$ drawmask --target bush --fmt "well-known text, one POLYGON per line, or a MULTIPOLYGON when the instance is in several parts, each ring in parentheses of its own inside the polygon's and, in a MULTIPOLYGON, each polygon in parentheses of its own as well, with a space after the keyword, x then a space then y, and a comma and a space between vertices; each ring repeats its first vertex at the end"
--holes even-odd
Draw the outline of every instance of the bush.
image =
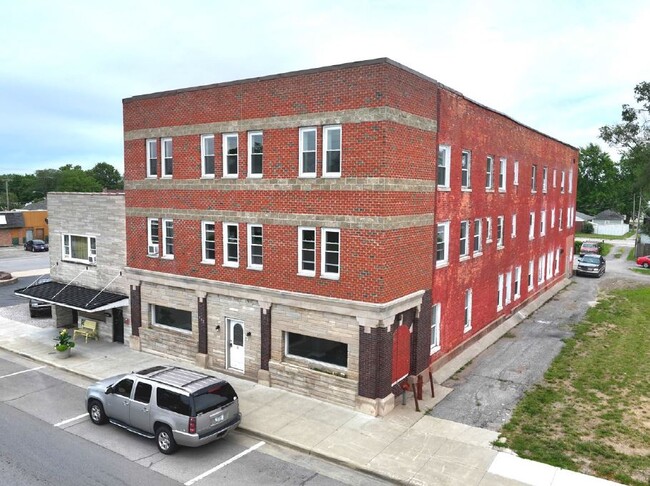
POLYGON ((583 224, 581 232, 585 234, 593 234, 594 232, 594 227, 592 223, 587 221, 586 220, 583 224))

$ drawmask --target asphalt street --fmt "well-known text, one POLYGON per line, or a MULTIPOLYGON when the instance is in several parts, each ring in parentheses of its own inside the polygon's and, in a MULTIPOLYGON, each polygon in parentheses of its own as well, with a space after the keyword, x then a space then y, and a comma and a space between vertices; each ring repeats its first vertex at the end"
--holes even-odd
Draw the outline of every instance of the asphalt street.
POLYGON ((571 336, 573 326, 583 318, 588 308, 595 303, 599 290, 629 285, 650 284, 650 277, 638 275, 630 270, 635 264, 624 259, 632 245, 632 240, 611 241, 615 246, 607 257, 607 272, 602 278, 574 277, 572 283, 443 384, 454 390, 429 413, 433 416, 465 424, 497 431, 509 420, 515 407, 526 391, 541 380, 545 372, 563 346, 563 340, 571 336), (625 249, 622 258, 614 258, 618 248, 625 249))

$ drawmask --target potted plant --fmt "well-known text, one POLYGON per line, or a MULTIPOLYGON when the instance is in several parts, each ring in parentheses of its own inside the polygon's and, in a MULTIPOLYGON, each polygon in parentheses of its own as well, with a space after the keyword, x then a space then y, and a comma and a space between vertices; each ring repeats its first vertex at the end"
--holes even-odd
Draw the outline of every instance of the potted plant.
POLYGON ((70 349, 75 347, 75 343, 69 333, 67 329, 62 329, 59 334, 54 340, 56 341, 55 348, 57 352, 57 356, 61 358, 67 358, 70 354, 70 349))

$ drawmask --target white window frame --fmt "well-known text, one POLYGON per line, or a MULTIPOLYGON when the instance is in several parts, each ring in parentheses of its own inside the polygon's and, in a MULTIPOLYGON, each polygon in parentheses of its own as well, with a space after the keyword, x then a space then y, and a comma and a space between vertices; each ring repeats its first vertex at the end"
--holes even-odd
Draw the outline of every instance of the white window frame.
POLYGON ((171 137, 161 138, 161 178, 173 178, 173 140, 171 137), (168 166, 168 162, 171 166, 170 174, 166 174, 168 166), (167 143, 168 141, 171 154, 168 154, 167 143))
POLYGON ((504 239, 505 227, 504 229, 505 221, 504 216, 498 216, 497 219, 497 248, 500 249, 504 248, 504 239))
POLYGON ((560 185, 561 193, 564 193, 565 191, 565 171, 563 170, 562 169, 561 174, 560 185))
POLYGON ((521 266, 517 266, 515 269, 514 280, 514 293, 513 300, 518 300, 521 296, 521 276, 522 270, 521 266))
POLYGON ((474 220, 473 230, 474 228, 472 242, 473 240, 473 255, 477 256, 482 254, 482 221, 479 217, 474 220))
POLYGON ((215 138, 213 134, 205 134, 201 136, 201 178, 215 178, 216 164, 216 160, 215 147, 214 140, 215 138), (206 157, 212 157, 213 161, 213 167, 212 172, 207 172, 206 157), (210 139, 212 142, 212 153, 209 153, 206 144, 210 139))
POLYGON ((202 246, 201 263, 214 264, 216 260, 216 224, 212 221, 201 221, 201 240, 202 246), (212 250, 214 257, 209 259, 207 256, 207 237, 209 232, 213 233, 212 234, 212 240, 214 248, 212 250), (208 229, 208 225, 212 227, 211 229, 208 229))
POLYGON ((531 291, 534 287, 535 280, 534 279, 534 260, 530 260, 529 262, 528 269, 528 274, 527 278, 528 286, 527 285, 528 291, 531 291))
POLYGON ((160 253, 160 222, 158 218, 147 218, 147 256, 158 257, 160 253), (152 225, 155 221, 156 229, 155 241, 154 236, 152 229, 152 225))
POLYGON ((466 290, 465 294, 464 309, 464 326, 463 328, 465 333, 472 329, 472 288, 466 290))
POLYGON ((446 221, 436 224, 436 268, 439 268, 448 265, 449 261, 449 234, 450 222, 446 221), (438 235, 441 228, 443 229, 443 254, 444 256, 442 260, 438 260, 438 235))
POLYGON ((553 261, 554 255, 554 251, 552 250, 547 254, 546 267, 546 278, 547 280, 551 280, 553 276, 554 263, 553 261))
POLYGON ((65 233, 62 236, 62 260, 82 263, 94 265, 96 264, 97 252, 97 241, 95 236, 81 234, 65 233), (81 238, 86 238, 87 258, 76 258, 72 256, 72 237, 81 238))
POLYGON ((512 225, 511 232, 511 238, 516 238, 517 234, 517 214, 515 213, 516 214, 512 214, 511 221, 511 227, 512 225))
POLYGON ((494 190, 494 156, 486 156, 486 183, 485 185, 486 191, 490 191, 494 190))
POLYGON ((263 131, 259 131, 254 131, 248 132, 247 149, 247 176, 250 178, 263 178, 264 156, 264 150, 263 131), (252 166, 253 155, 262 155, 262 164, 261 162, 262 171, 258 173, 252 171, 253 167, 252 166), (260 136, 262 139, 262 153, 254 153, 253 150, 254 145, 253 141, 253 137, 260 136))
POLYGON ((552 180, 553 188, 556 188, 557 186, 557 169, 555 168, 553 169, 553 173, 552 180))
POLYGON ((551 211, 551 222, 550 226, 552 230, 555 226, 555 208, 552 208, 551 211))
POLYGON ((222 170, 223 178, 238 178, 239 172, 239 133, 223 133, 222 136, 222 163, 223 167, 222 170), (228 140, 233 138, 236 142, 236 148, 237 152, 235 156, 236 158, 236 173, 228 173, 228 140))
POLYGON ((542 210, 540 213, 540 237, 544 237, 546 234, 546 210, 542 210))
POLYGON ((161 242, 162 250, 161 252, 162 258, 169 259, 174 259, 174 232, 173 219, 169 219, 161 219, 162 234, 161 237, 162 241, 161 242), (167 244, 169 238, 171 241, 172 252, 170 254, 168 251, 167 244), (171 237, 168 233, 170 228, 171 230, 171 237), (171 228, 168 227, 168 224, 170 224, 171 228))
POLYGON ((539 257, 538 262, 538 284, 540 284, 544 283, 545 279, 546 261, 546 255, 544 254, 539 257))
POLYGON ((158 140, 154 138, 146 139, 146 178, 158 178, 158 140), (151 172, 151 161, 155 159, 155 172, 151 172), (152 143, 153 145, 154 156, 152 159, 152 143))
POLYGON ((537 191, 537 166, 538 165, 534 164, 531 167, 531 193, 536 193, 537 191))
POLYGON ((469 220, 464 220, 460 222, 459 245, 459 253, 460 259, 464 259, 470 256, 469 237, 469 220))
POLYGON ((561 231, 563 230, 563 208, 561 208, 559 209, 558 226, 558 230, 561 231))
POLYGON ((492 242, 492 218, 490 217, 486 217, 486 243, 488 243, 492 242))
POLYGON ((543 193, 547 193, 548 189, 548 168, 547 166, 543 166, 542 171, 542 191, 543 193))
POLYGON ((532 211, 529 214, 529 240, 533 240, 535 236, 535 227, 536 229, 535 222, 535 213, 536 212, 532 211))
POLYGON ((340 279, 341 267, 341 231, 337 228, 321 228, 321 278, 336 280, 340 279), (338 262, 337 264, 338 272, 328 272, 326 269, 326 253, 335 253, 333 252, 327 248, 327 233, 338 234, 338 247, 336 253, 338 262))
POLYGON ((461 154, 461 190, 467 191, 471 190, 471 151, 467 150, 463 150, 461 154))
POLYGON ((568 189, 568 193, 572 193, 573 191, 573 169, 570 169, 569 171, 568 184, 569 185, 568 189))
POLYGON ((555 275, 558 275, 560 270, 560 259, 561 251, 559 247, 557 250, 556 248, 555 267, 555 275))
MULTIPOLYGON (((336 178, 341 177, 343 161, 342 158, 342 126, 340 125, 323 126, 323 146, 322 169, 322 176, 327 178, 328 177, 336 178), (327 165, 327 155, 330 150, 328 150, 328 143, 330 139, 330 132, 339 131, 339 145, 338 149, 339 155, 339 171, 329 171, 327 165)), ((332 152, 337 151, 334 148, 332 152)))
POLYGON ((437 187, 440 189, 450 189, 450 181, 451 159, 451 147, 448 145, 439 145, 438 151, 437 168, 436 176, 438 180, 437 181, 437 187), (441 169, 443 167, 445 176, 441 182, 438 177, 441 169))
POLYGON ((512 299, 512 272, 510 271, 505 274, 505 296, 504 305, 507 305, 511 303, 512 299))
POLYGON ((309 178, 313 178, 317 177, 318 166, 318 162, 317 158, 318 150, 317 144, 318 140, 317 131, 316 127, 303 127, 299 129, 299 177, 309 178), (308 172, 304 170, 304 153, 314 153, 314 170, 308 172), (307 151, 305 149, 304 138, 306 134, 313 134, 314 142, 314 149, 307 151))
POLYGON ((254 270, 263 270, 264 251, 263 246, 264 238, 263 231, 263 226, 260 224, 247 224, 247 268, 254 270), (262 263, 257 263, 253 262, 253 247, 260 247, 261 253, 262 263), (253 230, 257 229, 261 229, 260 242, 258 243, 253 241, 253 230))
POLYGON ((238 268, 239 266, 240 255, 239 248, 239 243, 240 239, 239 232, 239 224, 231 222, 222 222, 222 235, 223 257, 223 267, 238 268), (229 242, 228 229, 233 227, 237 230, 236 237, 234 241, 236 250, 235 259, 231 260, 229 253, 229 244, 232 245, 232 242, 229 242))
POLYGON ((318 262, 317 259, 317 232, 315 227, 298 227, 298 275, 311 277, 315 276, 318 262), (313 232, 313 249, 310 251, 313 251, 314 259, 313 263, 314 269, 312 270, 307 270, 303 269, 303 257, 304 243, 303 232, 305 231, 309 231, 313 232))
POLYGON ((499 185, 498 190, 501 192, 506 192, 507 176, 507 158, 500 158, 499 165, 499 185))
POLYGON ((503 293, 504 281, 504 277, 503 273, 498 275, 497 294, 497 311, 501 311, 503 308, 503 293))
POLYGON ((515 160, 513 164, 513 185, 518 187, 519 183, 519 161, 515 160))
POLYGON ((434 354, 436 352, 440 350, 440 334, 441 312, 441 303, 437 303, 432 305, 431 332, 430 350, 430 354, 434 354))

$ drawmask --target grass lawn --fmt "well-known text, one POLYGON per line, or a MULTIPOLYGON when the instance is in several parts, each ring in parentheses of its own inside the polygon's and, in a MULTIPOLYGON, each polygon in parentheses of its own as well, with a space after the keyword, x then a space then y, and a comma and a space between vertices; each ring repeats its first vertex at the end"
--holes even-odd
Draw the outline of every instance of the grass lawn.
POLYGON ((575 238, 578 239, 595 240, 599 241, 604 239, 611 240, 615 240, 626 239, 632 236, 637 232, 634 231, 630 231, 624 235, 620 236, 608 235, 591 234, 583 233, 575 233, 575 238))
POLYGON ((518 405, 510 422, 503 427, 501 433, 507 447, 523 457, 632 485, 649 485, 650 479, 650 287, 618 291, 603 297, 596 307, 589 310, 584 321, 575 326, 575 336, 567 341, 564 347, 545 375, 545 381, 529 391, 518 405))

